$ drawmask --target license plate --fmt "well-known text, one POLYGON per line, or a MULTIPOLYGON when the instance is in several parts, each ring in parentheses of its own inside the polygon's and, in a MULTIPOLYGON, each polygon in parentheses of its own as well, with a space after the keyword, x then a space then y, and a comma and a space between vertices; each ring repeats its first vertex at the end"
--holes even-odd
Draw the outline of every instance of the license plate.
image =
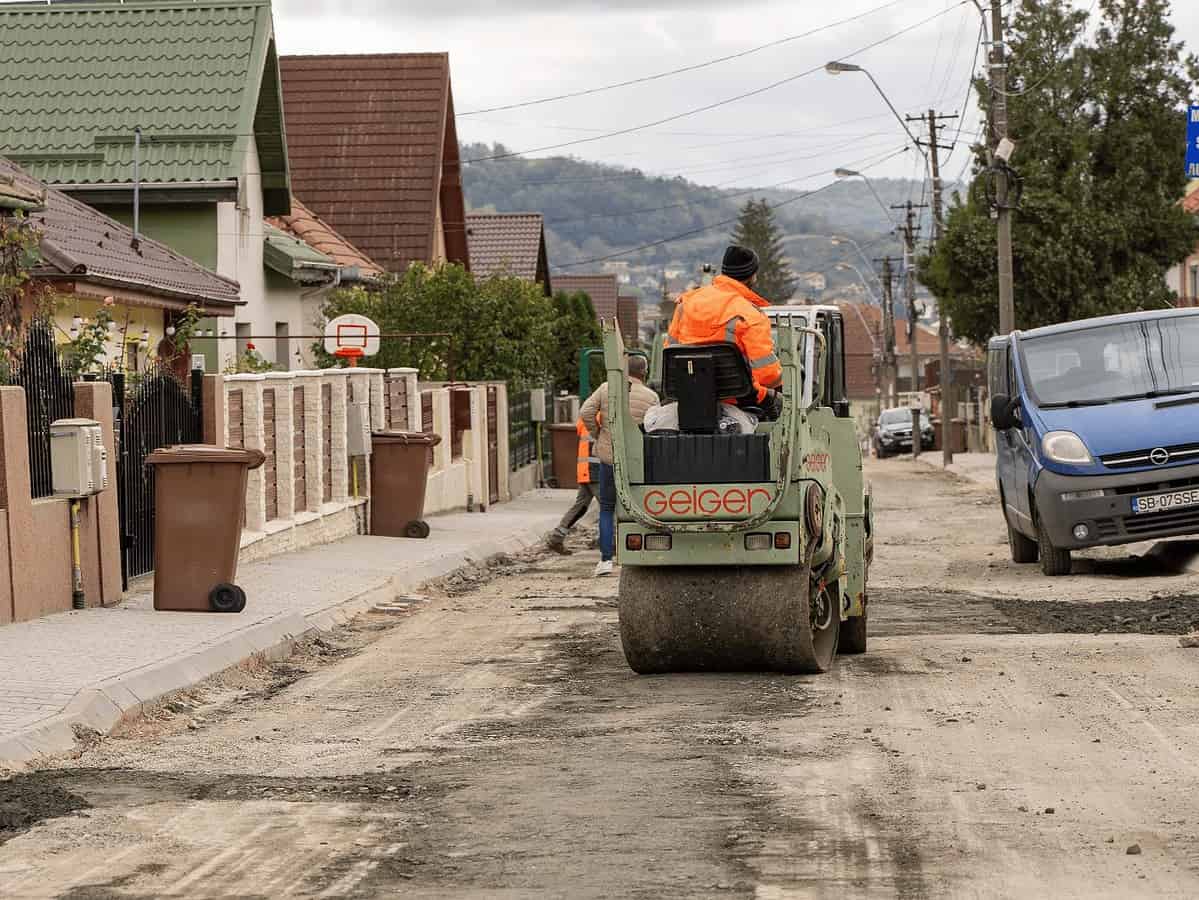
POLYGON ((1133 514, 1143 514, 1163 512, 1181 508, 1199 506, 1199 488, 1134 497, 1132 503, 1133 514))

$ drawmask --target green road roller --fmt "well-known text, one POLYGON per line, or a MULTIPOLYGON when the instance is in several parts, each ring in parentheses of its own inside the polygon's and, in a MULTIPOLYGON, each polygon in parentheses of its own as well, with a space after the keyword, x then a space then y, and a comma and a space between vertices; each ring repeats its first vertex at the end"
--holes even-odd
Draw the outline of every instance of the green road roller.
POLYGON ((672 415, 659 417, 644 430, 628 415, 626 350, 616 323, 605 323, 605 361, 610 387, 617 507, 617 551, 620 564, 619 615, 622 645, 630 668, 641 674, 694 671, 771 671, 794 674, 827 672, 838 653, 865 653, 868 609, 867 575, 873 548, 871 499, 864 481, 861 451, 846 395, 843 321, 836 307, 778 307, 765 310, 772 319, 784 379, 782 411, 774 422, 730 412, 725 400, 753 395, 750 368, 735 344, 673 345, 661 350, 660 389, 663 405, 678 404, 672 415))

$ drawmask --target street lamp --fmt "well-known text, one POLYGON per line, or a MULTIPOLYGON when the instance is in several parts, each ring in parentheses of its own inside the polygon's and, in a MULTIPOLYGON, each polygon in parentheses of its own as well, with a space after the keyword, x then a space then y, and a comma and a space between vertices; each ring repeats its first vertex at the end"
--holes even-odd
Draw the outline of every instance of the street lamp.
POLYGON ((860 178, 864 181, 893 226, 897 224, 889 207, 885 204, 873 185, 872 181, 864 174, 859 171, 845 168, 837 168, 834 173, 838 179, 860 178))
POLYGON ((911 140, 927 161, 927 154, 923 147, 911 131, 906 121, 899 113, 872 74, 865 68, 854 64, 837 61, 830 61, 825 66, 825 71, 832 76, 847 73, 862 73, 868 77, 880 95, 911 140))

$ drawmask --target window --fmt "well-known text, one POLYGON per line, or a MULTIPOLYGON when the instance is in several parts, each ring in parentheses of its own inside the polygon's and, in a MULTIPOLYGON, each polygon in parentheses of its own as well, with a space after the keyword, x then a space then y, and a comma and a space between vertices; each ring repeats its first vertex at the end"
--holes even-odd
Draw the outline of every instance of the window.
POLYGON ((1192 264, 1189 268, 1189 276, 1187 297, 1193 302, 1199 297, 1199 264, 1192 264))
POLYGON ((275 326, 275 366, 282 371, 287 371, 291 370, 289 327, 287 322, 277 322, 275 326))

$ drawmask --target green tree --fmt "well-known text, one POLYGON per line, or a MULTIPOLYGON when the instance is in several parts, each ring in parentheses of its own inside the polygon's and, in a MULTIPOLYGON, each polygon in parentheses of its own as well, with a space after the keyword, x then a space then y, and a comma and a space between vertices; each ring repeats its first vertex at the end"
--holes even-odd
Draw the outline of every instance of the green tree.
POLYGON ((569 293, 559 292, 553 296, 554 318, 553 328, 554 344, 550 373, 556 389, 578 394, 579 354, 582 349, 602 346, 602 333, 589 295, 584 292, 569 293))
MULTIPOLYGON (((1186 188, 1183 160, 1186 109, 1197 72, 1195 62, 1174 39, 1167 0, 1099 0, 1099 27, 1088 41, 1086 13, 1061 0, 1022 4, 1010 25, 1009 122, 1018 150, 1013 160, 1023 188, 1014 220, 1014 277, 1017 324, 1023 328, 1092 316, 1170 305, 1172 298, 1164 279, 1165 271, 1191 251, 1199 237, 1199 225, 1177 205, 1186 188)), ((996 232, 990 209, 994 182, 981 147, 976 149, 974 177, 965 196, 957 196, 947 218, 945 235, 932 257, 923 261, 922 279, 939 298, 957 333, 981 344, 998 329, 996 232)), ((980 107, 989 112, 989 91, 979 82, 980 107)))
MULTIPOLYGON (((511 277, 497 276, 478 283, 460 265, 447 265, 432 269, 414 263, 406 272, 387 282, 382 290, 349 289, 334 293, 323 309, 327 319, 351 312, 369 316, 385 334, 446 334, 450 336, 384 339, 379 355, 370 361, 377 367, 416 367, 425 380, 446 380, 452 374, 458 380, 497 380, 520 384, 541 381, 548 374, 554 349, 554 309, 540 286, 511 277)), ((334 361, 325 355, 324 365, 334 365, 334 361)))
POLYGON ((732 235, 733 243, 752 249, 759 254, 760 264, 755 290, 764 298, 775 304, 785 303, 792 298, 796 283, 783 248, 782 237, 771 204, 764 198, 758 201, 750 199, 742 209, 739 221, 732 235))

